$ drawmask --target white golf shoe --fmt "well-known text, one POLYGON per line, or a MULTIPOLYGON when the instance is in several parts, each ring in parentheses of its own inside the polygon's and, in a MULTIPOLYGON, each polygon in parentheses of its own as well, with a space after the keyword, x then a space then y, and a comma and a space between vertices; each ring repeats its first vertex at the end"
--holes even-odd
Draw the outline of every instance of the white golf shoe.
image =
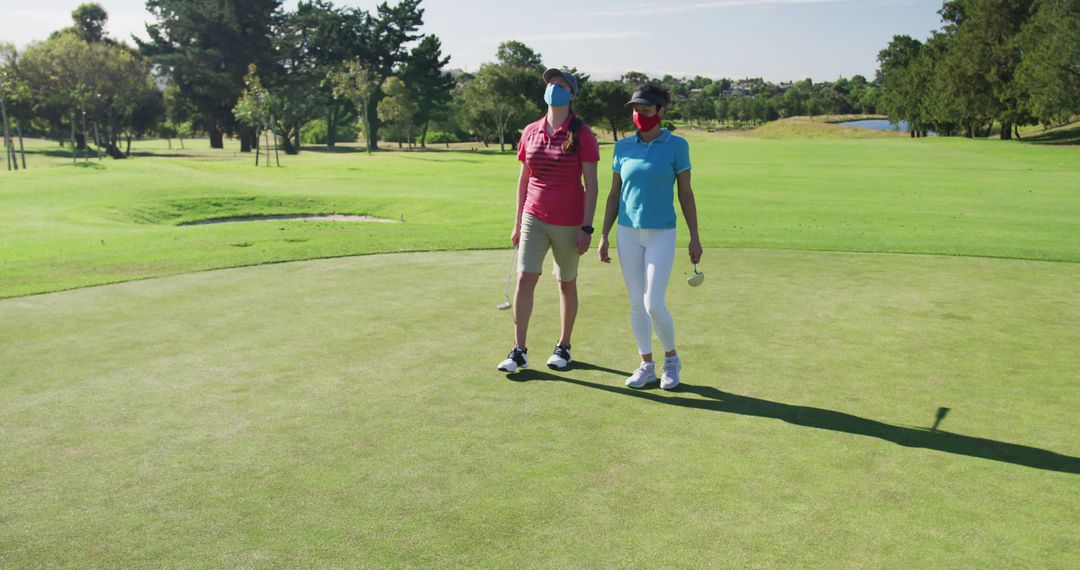
POLYGON ((557 345, 552 355, 547 359, 547 365, 550 369, 557 370, 564 370, 569 366, 572 361, 570 350, 570 346, 559 344, 561 345, 557 345))
POLYGON ((654 362, 646 362, 642 361, 638 369, 625 381, 626 386, 633 388, 642 388, 651 383, 657 381, 654 362))
POLYGON ((528 362, 527 349, 522 349, 515 347, 510 352, 505 360, 498 365, 498 370, 503 372, 512 373, 518 370, 528 368, 528 362))
POLYGON ((665 390, 672 390, 680 384, 681 359, 677 356, 666 359, 662 369, 662 373, 660 387, 665 390))

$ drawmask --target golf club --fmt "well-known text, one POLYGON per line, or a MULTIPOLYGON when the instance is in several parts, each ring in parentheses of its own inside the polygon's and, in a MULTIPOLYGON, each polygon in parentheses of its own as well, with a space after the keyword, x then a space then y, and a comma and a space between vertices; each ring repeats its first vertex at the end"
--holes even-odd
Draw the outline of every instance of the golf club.
POLYGON ((694 265, 694 274, 687 279, 687 283, 692 287, 697 287, 703 283, 705 276, 703 272, 698 271, 696 262, 694 265))
POLYGON ((497 310, 508 310, 513 306, 509 298, 509 290, 514 272, 517 256, 515 247, 513 251, 514 253, 506 284, 505 293, 504 292, 505 301, 497 305, 497 310))

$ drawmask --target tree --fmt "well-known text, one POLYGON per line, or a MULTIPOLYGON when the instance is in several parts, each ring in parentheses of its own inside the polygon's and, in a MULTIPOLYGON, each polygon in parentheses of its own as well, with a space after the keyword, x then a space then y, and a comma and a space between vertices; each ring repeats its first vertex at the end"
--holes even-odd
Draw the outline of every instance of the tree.
POLYGON ((723 124, 729 121, 730 117, 730 100, 725 97, 720 97, 714 100, 714 105, 715 109, 714 113, 718 121, 723 124))
POLYGON ((537 101, 536 90, 525 91, 520 86, 529 82, 538 75, 533 71, 500 64, 484 64, 473 81, 465 86, 458 100, 463 118, 468 126, 481 135, 485 142, 493 137, 498 139, 501 152, 505 150, 506 137, 511 125, 521 124, 542 113, 537 101))
POLYGON ((85 41, 92 43, 105 40, 105 36, 104 27, 108 19, 108 15, 101 5, 96 3, 87 3, 79 6, 72 12, 72 18, 74 22, 74 28, 76 35, 85 41))
POLYGON ((1080 0, 1041 0, 1036 3, 1036 11, 1024 27, 1017 40, 1024 54, 1017 70, 1017 80, 1030 97, 1030 109, 1037 119, 1046 126, 1061 123, 1080 113, 1080 40, 1080 0))
POLYGON ((3 121, 4 144, 9 153, 13 168, 17 169, 20 165, 15 160, 15 147, 11 132, 13 127, 18 139, 19 153, 21 157, 21 166, 24 170, 26 166, 22 125, 31 118, 31 99, 29 88, 20 72, 19 65, 19 55, 13 44, 5 43, 0 43, 0 117, 3 121))
POLYGON ((606 129, 612 133, 613 140, 617 141, 622 133, 633 129, 630 109, 625 105, 631 95, 631 90, 625 83, 618 81, 600 81, 591 83, 588 95, 591 104, 582 108, 596 109, 584 117, 589 123, 603 124, 606 129))
POLYGON ((92 60, 89 45, 70 32, 50 37, 47 41, 31 43, 24 52, 22 68, 36 106, 35 110, 59 122, 68 121, 74 150, 86 148, 85 137, 85 123, 78 120, 80 116, 84 117, 85 110, 91 103, 94 87, 91 83, 97 76, 87 76, 84 65, 92 60))
POLYGON ((422 36, 416 33, 423 22, 423 9, 418 8, 421 0, 402 0, 392 7, 383 1, 377 8, 377 15, 373 16, 369 14, 365 17, 358 56, 359 60, 368 71, 375 86, 362 111, 366 128, 367 143, 369 151, 378 149, 378 131, 380 124, 378 113, 378 104, 384 94, 378 87, 389 77, 394 74, 397 68, 408 60, 408 45, 422 36))
POLYGON ((944 134, 961 131, 968 137, 979 135, 984 127, 988 131, 996 122, 1000 127, 1000 137, 1008 140, 1019 125, 1031 122, 1028 88, 1017 77, 1017 70, 1026 56, 1019 35, 1035 4, 1032 0, 946 0, 939 12, 944 24, 942 30, 934 32, 924 45, 906 36, 896 38, 879 54, 881 95, 879 101, 891 119, 904 119, 912 124, 913 132, 924 132, 929 126, 944 134))
POLYGON ((178 86, 174 83, 170 83, 166 87, 163 95, 163 99, 166 123, 174 131, 180 142, 182 150, 184 146, 184 138, 192 136, 193 132, 191 120, 194 115, 195 111, 190 102, 179 94, 178 86))
MULTIPOLYGON (((327 78, 328 83, 332 88, 334 96, 343 101, 348 101, 358 109, 363 120, 365 134, 370 133, 372 126, 370 122, 370 117, 366 112, 380 90, 380 86, 370 68, 355 58, 347 62, 339 68, 331 71, 327 78)), ((374 150, 369 141, 366 147, 369 154, 374 150)))
POLYGON ((411 52, 402 72, 402 76, 411 93, 411 98, 417 105, 414 122, 421 127, 420 141, 421 147, 426 147, 426 136, 431 119, 444 115, 451 98, 451 91, 454 86, 454 80, 449 74, 443 71, 443 67, 448 64, 450 57, 442 55, 440 40, 435 36, 427 34, 411 52))
MULTIPOLYGON (((234 108, 233 113, 237 120, 253 129, 255 133, 255 140, 259 139, 263 131, 267 130, 274 131, 274 116, 272 110, 272 98, 269 92, 263 85, 258 75, 256 66, 251 64, 244 79, 245 87, 234 108)), ((256 155, 256 165, 258 165, 260 152, 257 148, 256 155)), ((267 145, 267 164, 269 167, 269 145, 267 145)))
POLYGON ((459 113, 465 124, 481 137, 485 144, 493 138, 497 138, 502 152, 508 140, 515 147, 517 127, 542 113, 540 102, 545 85, 542 75, 545 68, 538 53, 520 42, 510 41, 501 43, 497 51, 498 63, 482 65, 476 77, 463 88, 459 103, 459 113))
MULTIPOLYGON (((243 89, 243 80, 249 64, 255 63, 260 69, 271 69, 273 62, 271 31, 280 18, 280 0, 147 0, 147 8, 156 21, 147 25, 148 41, 136 40, 141 50, 163 68, 165 74, 178 86, 180 95, 191 102, 209 135, 212 148, 223 148, 223 134, 235 125, 231 111, 243 89)), ((250 137, 241 136, 242 150, 250 149, 250 137)))
POLYGON ((298 154, 301 144, 301 130, 307 123, 326 112, 327 101, 322 87, 326 74, 326 68, 317 61, 313 50, 304 49, 303 32, 297 29, 296 23, 285 17, 286 25, 279 30, 274 40, 276 58, 274 64, 263 75, 266 87, 273 95, 271 102, 274 121, 268 126, 280 139, 286 154, 298 154))
POLYGON ((295 11, 287 14, 279 30, 276 47, 283 68, 274 85, 285 99, 294 103, 290 115, 282 120, 287 123, 293 121, 299 123, 306 111, 322 113, 327 125, 327 146, 332 147, 336 145, 338 126, 355 120, 357 109, 350 101, 335 97, 332 85, 326 80, 332 70, 339 68, 347 61, 357 57, 362 48, 362 37, 368 24, 368 14, 362 10, 350 8, 336 8, 325 0, 300 1, 295 11))
MULTIPOLYGON (((125 156, 130 156, 130 147, 132 138, 156 132, 165 117, 165 112, 163 95, 152 79, 142 85, 136 94, 133 107, 130 111, 125 127, 126 135, 126 141, 125 156)), ((149 69, 146 78, 150 79, 149 69)))
MULTIPOLYGON (((807 113, 806 106, 806 101, 809 97, 800 85, 797 84, 786 90, 780 98, 778 109, 779 115, 785 117, 790 117, 803 115, 807 113)), ((718 115, 720 110, 718 108, 718 115)))
POLYGON ((950 34, 948 49, 945 59, 947 68, 953 72, 958 72, 964 77, 951 85, 953 94, 974 98, 979 93, 987 93, 990 118, 1000 122, 1000 139, 1011 139, 1013 126, 1029 122, 1030 117, 1026 112, 1026 96, 1014 75, 1022 57, 1017 38, 1032 9, 1032 0, 947 0, 941 12, 946 24, 946 32, 950 34))
POLYGON ((908 122, 913 137, 920 134, 927 129, 931 120, 928 101, 934 75, 932 65, 935 60, 930 55, 921 58, 924 44, 910 37, 905 35, 894 37, 888 46, 878 54, 879 65, 878 80, 882 86, 882 99, 883 109, 893 123, 908 122))
POLYGON ((702 93, 696 95, 692 95, 680 103, 684 118, 689 122, 699 124, 704 121, 708 121, 715 118, 715 107, 702 93))
POLYGON ((85 139, 90 136, 114 158, 122 158, 129 153, 119 151, 119 140, 126 135, 128 140, 141 129, 149 129, 161 110, 160 95, 151 77, 149 64, 131 49, 121 44, 101 42, 88 43, 70 32, 30 45, 24 53, 21 68, 35 103, 35 112, 51 118, 54 111, 62 118, 69 120, 72 137, 79 148, 85 148, 85 139))
POLYGON ((402 134, 407 141, 411 150, 414 144, 413 131, 414 123, 420 107, 414 97, 413 93, 405 83, 399 77, 389 77, 383 84, 381 88, 385 96, 378 104, 379 117, 381 121, 392 124, 396 127, 399 148, 402 144, 402 134))
POLYGON ((647 74, 635 71, 631 71, 624 74, 619 80, 633 89, 643 84, 650 83, 651 81, 647 74))
POLYGON ((500 64, 542 74, 546 69, 542 61, 541 55, 521 42, 512 40, 502 43, 497 47, 496 58, 500 64))
POLYGON ((109 44, 97 43, 90 46, 84 77, 93 78, 85 82, 91 92, 82 115, 94 129, 86 133, 93 136, 96 144, 114 158, 130 157, 130 144, 133 137, 151 131, 164 112, 161 94, 156 87, 150 72, 150 66, 137 52, 121 44, 109 44), (119 147, 122 139, 126 141, 126 148, 122 153, 119 147))

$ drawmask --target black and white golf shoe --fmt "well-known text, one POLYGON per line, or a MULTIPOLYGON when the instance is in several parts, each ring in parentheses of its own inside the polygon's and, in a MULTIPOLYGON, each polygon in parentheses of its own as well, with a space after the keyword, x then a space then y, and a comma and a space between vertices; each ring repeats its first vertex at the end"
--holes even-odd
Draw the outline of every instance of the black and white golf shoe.
POLYGON ((512 373, 518 370, 528 368, 528 362, 527 349, 522 349, 515 347, 510 352, 505 360, 498 366, 498 370, 503 372, 512 373))
POLYGON ((547 359, 547 365, 550 369, 557 370, 564 370, 569 366, 572 361, 569 345, 557 345, 552 355, 547 359))

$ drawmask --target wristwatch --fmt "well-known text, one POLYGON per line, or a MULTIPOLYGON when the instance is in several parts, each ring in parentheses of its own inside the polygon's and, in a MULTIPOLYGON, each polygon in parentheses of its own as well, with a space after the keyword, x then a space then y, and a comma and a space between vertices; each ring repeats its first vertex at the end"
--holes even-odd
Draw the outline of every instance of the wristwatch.
POLYGON ((594 232, 594 226, 584 225, 580 227, 582 231, 591 236, 594 232))

